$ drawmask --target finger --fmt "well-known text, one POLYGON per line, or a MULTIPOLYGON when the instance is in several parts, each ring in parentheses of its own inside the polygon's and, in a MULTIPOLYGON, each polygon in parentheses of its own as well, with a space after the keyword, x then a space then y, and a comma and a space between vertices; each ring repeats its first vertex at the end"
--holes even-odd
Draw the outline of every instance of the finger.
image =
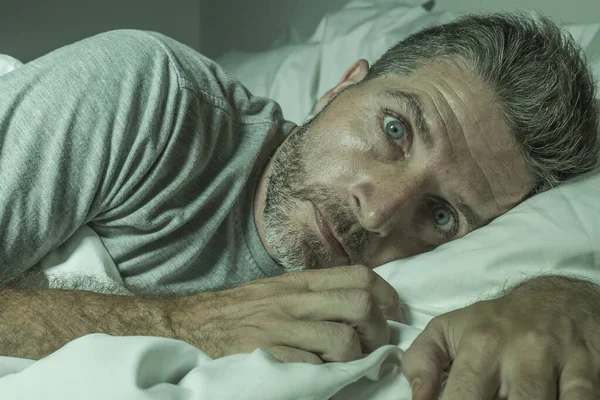
MULTIPOLYGON (((502 368, 506 370, 506 378, 508 390, 508 398, 512 400, 556 400, 557 390, 558 372, 554 362, 547 357, 538 357, 525 360, 521 359, 509 362, 502 368)), ((525 355, 527 351, 522 351, 521 356, 525 355)))
POLYGON ((287 310, 290 315, 298 319, 312 321, 325 321, 344 322, 354 328, 358 334, 362 345, 366 352, 370 352, 384 345, 389 344, 390 338, 390 329, 386 320, 371 294, 363 290, 355 289, 348 289, 344 290, 334 290, 318 292, 309 292, 298 297, 298 295, 294 296, 294 300, 287 303, 287 310))
POLYGON ((284 324, 280 324, 277 335, 280 339, 279 342, 281 345, 299 349, 315 354, 324 361, 335 362, 346 362, 355 360, 362 357, 362 350, 359 336, 355 329, 343 323, 324 321, 309 322, 303 321, 290 321, 284 324))
POLYGON ((492 399, 497 392, 500 386, 499 373, 499 365, 497 361, 496 350, 493 346, 487 346, 486 335, 473 335, 466 340, 462 340, 457 350, 456 356, 453 362, 441 400, 475 400, 492 399))
POLYGON ((347 266, 332 268, 325 270, 310 270, 286 274, 287 279, 291 280, 302 287, 312 291, 319 291, 341 289, 348 289, 352 288, 366 290, 372 295, 378 305, 382 310, 385 317, 400 322, 404 322, 404 318, 400 305, 399 296, 396 290, 380 276, 371 269, 365 266, 359 265, 354 266, 347 266))
POLYGON ((440 384, 442 372, 450 365, 451 359, 449 351, 447 348, 447 340, 444 332, 446 328, 448 316, 444 315, 439 317, 434 318, 414 341, 404 354, 402 360, 402 372, 410 383, 413 393, 413 400, 430 400, 438 398, 440 390, 440 384))
POLYGON ((566 385, 562 395, 558 398, 561 400, 597 400, 600 395, 600 390, 597 385, 595 386, 587 380, 570 380, 566 385))
POLYGON ((274 358, 281 362, 286 363, 297 362, 308 363, 317 365, 323 363, 323 360, 316 355, 312 353, 299 349, 291 347, 278 345, 276 346, 272 346, 266 349, 274 358))
POLYGON ((599 366, 594 363, 591 357, 590 352, 585 345, 575 350, 569 352, 567 361, 562 370, 559 380, 559 400, 585 400, 598 399, 600 396, 600 373, 599 366))

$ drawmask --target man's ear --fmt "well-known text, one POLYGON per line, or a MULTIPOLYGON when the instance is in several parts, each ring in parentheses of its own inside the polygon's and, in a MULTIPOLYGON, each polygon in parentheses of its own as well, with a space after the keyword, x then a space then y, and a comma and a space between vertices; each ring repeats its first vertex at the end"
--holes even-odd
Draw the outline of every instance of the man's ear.
POLYGON ((344 74, 336 86, 328 91, 319 99, 314 108, 313 113, 315 115, 319 113, 337 94, 347 87, 362 81, 369 71, 369 66, 368 61, 364 59, 360 59, 353 64, 344 74))

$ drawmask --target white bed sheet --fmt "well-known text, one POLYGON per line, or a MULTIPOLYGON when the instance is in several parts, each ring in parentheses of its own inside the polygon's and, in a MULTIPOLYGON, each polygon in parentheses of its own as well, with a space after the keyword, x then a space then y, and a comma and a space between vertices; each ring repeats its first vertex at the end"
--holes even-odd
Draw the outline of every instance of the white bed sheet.
POLYGON ((22 63, 16 59, 8 55, 2 54, 0 54, 0 75, 6 74, 7 73, 22 65, 22 63))
POLYGON ((329 399, 351 382, 361 380, 353 389, 339 394, 333 399, 377 399, 392 398, 399 400, 410 400, 406 379, 397 379, 400 351, 396 346, 385 346, 365 358, 351 363, 331 363, 318 366, 298 363, 280 364, 264 351, 258 350, 250 354, 238 354, 213 361, 201 351, 183 342, 164 338, 144 337, 115 337, 97 334, 77 339, 50 356, 37 362, 22 362, 11 367, 4 359, 4 371, 13 370, 0 379, 0 394, 4 399, 119 400, 144 400, 239 399, 266 400, 329 399), (382 395, 384 388, 378 387, 374 393, 369 383, 377 380, 384 385, 388 395, 393 393, 393 397, 382 395))

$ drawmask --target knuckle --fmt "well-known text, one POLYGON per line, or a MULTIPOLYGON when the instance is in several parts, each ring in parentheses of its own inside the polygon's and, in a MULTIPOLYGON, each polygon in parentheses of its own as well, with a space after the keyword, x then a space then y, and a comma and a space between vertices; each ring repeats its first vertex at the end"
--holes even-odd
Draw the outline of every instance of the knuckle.
POLYGON ((348 325, 343 325, 338 333, 339 335, 339 342, 343 348, 350 348, 357 342, 358 338, 357 331, 356 333, 355 329, 348 325))
POLYGON ((526 384, 521 384, 517 386, 510 392, 509 397, 528 399, 532 399, 538 397, 542 393, 547 392, 547 386, 546 382, 541 382, 534 379, 530 379, 526 384))
POLYGON ((358 265, 353 268, 354 274, 355 279, 360 283, 361 287, 366 288, 370 288, 374 286, 377 280, 377 276, 375 272, 370 268, 366 266, 362 265, 358 265))
POLYGON ((455 387, 446 387, 443 389, 441 394, 446 395, 450 398, 469 398, 476 399, 483 398, 480 395, 479 390, 473 387, 472 382, 464 382, 466 384, 455 387))
POLYGON ((304 280, 303 279, 302 271, 296 271, 292 272, 288 272, 278 278, 282 280, 289 284, 296 286, 303 285, 304 280))
POLYGON ((271 355, 279 361, 285 363, 297 362, 301 362, 313 364, 321 364, 324 362, 318 356, 312 353, 303 351, 299 351, 293 348, 287 349, 277 345, 268 347, 266 349, 271 355))
POLYGON ((300 360, 300 361, 312 364, 317 365, 323 364, 323 360, 318 356, 316 354, 310 353, 306 353, 308 354, 304 355, 302 360, 300 360))
POLYGON ((356 292, 354 301, 355 301, 356 318, 359 320, 365 320, 373 313, 376 306, 376 303, 373 295, 366 291, 360 290, 356 292))
POLYGON ((443 390, 443 395, 447 396, 450 398, 464 398, 479 399, 484 398, 484 393, 481 393, 481 389, 477 386, 473 384, 473 375, 474 371, 463 371, 463 373, 454 375, 450 383, 450 380, 443 390))
POLYGON ((501 340, 501 336, 498 330, 495 329, 490 326, 480 326, 470 332, 468 339, 471 346, 477 349, 481 350, 490 348, 495 347, 499 344, 501 340))
POLYGON ((555 340, 554 336, 551 333, 538 330, 528 330, 521 335, 520 340, 525 344, 531 345, 542 344, 544 345, 553 343, 555 340))
POLYGON ((339 337, 339 347, 336 352, 335 357, 340 361, 347 361, 353 359, 357 356, 356 353, 356 349, 360 347, 360 339, 355 329, 347 325, 343 325, 338 333, 339 337))
POLYGON ((442 314, 436 316, 429 321, 426 325, 425 330, 429 330, 438 329, 443 326, 447 316, 446 314, 442 314))
POLYGON ((259 327, 265 327, 274 328, 281 324, 283 315, 278 309, 266 309, 260 310, 256 313, 256 322, 259 327))
POLYGON ((544 358, 549 355, 553 354, 557 350, 558 344, 557 340, 552 333, 535 330, 530 330, 523 333, 516 338, 517 347, 521 350, 526 352, 532 356, 540 357, 544 358))

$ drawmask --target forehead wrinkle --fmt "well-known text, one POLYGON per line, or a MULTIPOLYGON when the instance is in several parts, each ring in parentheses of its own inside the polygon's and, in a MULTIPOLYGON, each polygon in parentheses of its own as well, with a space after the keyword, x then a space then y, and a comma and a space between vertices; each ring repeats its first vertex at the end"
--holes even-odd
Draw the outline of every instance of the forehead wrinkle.
MULTIPOLYGON (((498 145, 494 146, 502 152, 500 155, 493 152, 494 156, 498 163, 504 171, 505 176, 512 177, 519 174, 517 170, 524 168, 527 170, 527 167, 522 156, 520 146, 512 133, 507 129, 507 135, 509 140, 506 146, 498 145), (512 155, 512 157, 502 157, 501 155, 506 154, 512 155)), ((525 200, 530 190, 530 184, 524 187, 519 194, 518 197, 517 204, 525 200)), ((499 117, 490 119, 491 122, 498 120, 500 124, 506 124, 505 118, 499 117)), ((504 184, 501 184, 505 194, 510 195, 510 193, 504 184)), ((493 148, 488 143, 488 148, 493 148)))
MULTIPOLYGON (((451 96, 448 100, 443 92, 436 88, 442 97, 445 99, 452 116, 460 130, 461 134, 456 136, 465 143, 467 149, 471 159, 475 164, 480 173, 484 178, 486 188, 484 196, 479 189, 480 196, 482 201, 486 202, 491 200, 500 211, 500 205, 494 193, 491 183, 494 180, 490 173, 499 178, 500 174, 494 173, 492 169, 486 172, 486 169, 478 159, 473 149, 473 144, 467 139, 467 135, 457 116, 456 112, 452 106, 453 100, 451 96)), ((464 108, 471 115, 476 115, 471 103, 465 100, 465 97, 462 92, 454 89, 450 83, 446 82, 448 89, 453 93, 464 108)), ((487 138, 487 137, 478 117, 472 119, 475 125, 475 133, 472 137, 480 137, 487 138)), ((492 157, 501 164, 495 151, 493 151, 490 142, 484 139, 483 141, 492 157)), ((507 189, 501 178, 495 181, 499 181, 503 191, 507 194, 507 189)), ((469 85, 466 86, 470 89, 469 85)))
MULTIPOLYGON (((480 192, 483 201, 486 202, 491 200, 496 206, 499 211, 501 206, 498 203, 498 201, 494 195, 494 191, 491 184, 492 178, 490 172, 486 170, 476 155, 473 150, 472 144, 465 138, 466 149, 467 149, 471 159, 477 167, 480 173, 480 174, 484 176, 483 180, 487 189, 484 194, 480 192)), ((504 184, 501 179, 496 179, 500 184, 500 185, 506 193, 506 188, 504 184)), ((488 141, 484 141, 489 150, 492 151, 488 141)), ((497 159, 496 153, 492 152, 494 158, 497 159)), ((499 174, 495 173, 494 175, 498 176, 499 174)))
MULTIPOLYGON (((434 127, 439 127, 439 129, 444 134, 438 134, 437 136, 441 137, 443 142, 448 143, 451 149, 449 152, 456 156, 456 150, 453 143, 449 138, 450 137, 448 129, 448 124, 441 111, 435 99, 431 95, 427 94, 433 104, 434 111, 439 118, 436 118, 437 122, 434 127)), ((434 87, 439 93, 439 90, 434 86, 434 87)))
MULTIPOLYGON (((470 143, 463 132, 464 139, 470 154, 479 169, 485 177, 486 183, 489 189, 490 195, 486 200, 492 200, 495 204, 498 210, 502 210, 500 197, 495 195, 496 191, 492 187, 491 182, 494 180, 499 184, 501 192, 510 196, 510 192, 508 186, 510 185, 509 180, 504 181, 502 178, 502 173, 498 172, 493 168, 489 168, 488 173, 478 160, 472 149, 473 144, 470 143)), ((496 149, 507 151, 508 149, 501 146, 491 144, 489 135, 486 135, 485 131, 481 124, 482 121, 478 118, 471 119, 476 126, 475 134, 472 136, 481 138, 480 142, 483 142, 491 156, 501 168, 504 172, 506 176, 512 176, 507 164, 511 161, 504 162, 502 155, 496 149)), ((453 90, 459 100, 467 111, 471 111, 471 115, 475 115, 472 105, 464 97, 460 91, 453 90)), ((485 120, 491 123, 497 119, 492 117, 485 120)), ((506 124, 502 118, 498 118, 501 124, 506 124)), ((491 108, 495 105, 487 103, 491 108)), ((509 140, 513 139, 509 134, 509 140)))
MULTIPOLYGON (((448 143, 455 162, 463 158, 457 150, 457 148, 451 139, 451 135, 466 144, 465 148, 476 165, 484 179, 477 180, 485 182, 485 189, 476 190, 474 179, 467 179, 457 180, 461 184, 465 183, 474 188, 473 192, 477 193, 476 199, 484 204, 490 201, 490 200, 498 206, 492 190, 490 181, 483 167, 477 160, 469 143, 466 139, 466 135, 454 109, 451 107, 451 103, 440 89, 434 84, 430 85, 435 89, 446 104, 439 104, 433 96, 429 96, 443 124, 443 129, 446 135, 444 142, 448 143), (457 126, 458 132, 453 132, 447 119, 448 116, 454 120, 452 126, 457 126), (446 118, 441 108, 447 109, 447 116, 446 118)), ((452 203, 455 204, 467 222, 468 227, 470 231, 486 224, 488 220, 477 213, 461 196, 456 193, 448 193, 452 203)), ((459 97, 462 102, 466 104, 463 98, 455 90, 450 88, 459 97)))

